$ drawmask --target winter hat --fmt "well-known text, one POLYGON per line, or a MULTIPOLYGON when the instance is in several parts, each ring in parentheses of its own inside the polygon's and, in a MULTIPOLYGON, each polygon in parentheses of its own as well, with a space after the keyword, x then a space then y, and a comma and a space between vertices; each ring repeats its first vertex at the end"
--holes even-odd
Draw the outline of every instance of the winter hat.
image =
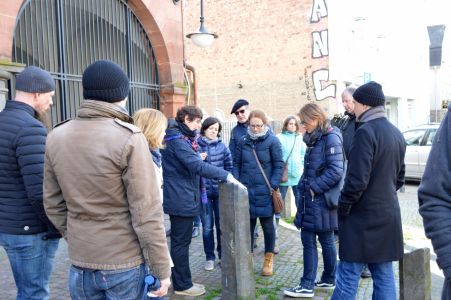
POLYGON ((83 74, 82 82, 83 88, 83 95, 85 99, 103 101, 112 103, 124 100, 129 95, 129 80, 125 72, 121 68, 120 66, 110 61, 105 60, 101 60, 95 62, 86 68, 83 74))
POLYGON ((380 84, 374 81, 370 81, 356 89, 352 96, 353 96, 354 100, 362 104, 367 105, 372 107, 381 106, 385 105, 385 97, 380 84))
POLYGON ((249 105, 249 102, 247 100, 243 99, 238 99, 240 100, 237 100, 234 104, 232 108, 231 113, 232 114, 238 109, 243 106, 248 105, 249 105))
POLYGON ((46 93, 51 92, 55 90, 55 85, 54 80, 50 74, 50 73, 38 67, 32 66, 25 68, 22 72, 17 75, 15 89, 21 91, 31 93, 46 93))

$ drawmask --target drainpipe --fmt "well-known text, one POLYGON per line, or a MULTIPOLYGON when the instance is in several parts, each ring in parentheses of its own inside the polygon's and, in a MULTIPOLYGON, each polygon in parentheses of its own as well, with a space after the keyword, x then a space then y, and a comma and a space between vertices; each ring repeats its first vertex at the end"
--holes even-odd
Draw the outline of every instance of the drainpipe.
MULTIPOLYGON (((197 85, 195 69, 194 67, 186 63, 185 64, 185 68, 191 72, 192 73, 193 81, 193 95, 194 101, 193 105, 197 105, 198 104, 197 91, 197 85)), ((189 84, 190 84, 189 80, 188 83, 189 84)), ((190 97, 190 95, 187 96, 190 97)))

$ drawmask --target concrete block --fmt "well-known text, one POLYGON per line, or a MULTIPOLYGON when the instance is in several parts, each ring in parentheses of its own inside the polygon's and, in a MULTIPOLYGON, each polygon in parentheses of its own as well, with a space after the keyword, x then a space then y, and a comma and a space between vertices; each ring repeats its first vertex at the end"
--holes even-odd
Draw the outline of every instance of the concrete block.
POLYGON ((255 279, 253 269, 253 257, 251 251, 250 227, 249 206, 247 190, 230 183, 221 183, 219 186, 220 219, 221 233, 222 257, 222 300, 241 299, 255 299, 255 279))
POLYGON ((421 248, 408 253, 404 253, 404 257, 399 264, 400 296, 400 300, 431 300, 431 283, 430 260, 430 248, 421 248))

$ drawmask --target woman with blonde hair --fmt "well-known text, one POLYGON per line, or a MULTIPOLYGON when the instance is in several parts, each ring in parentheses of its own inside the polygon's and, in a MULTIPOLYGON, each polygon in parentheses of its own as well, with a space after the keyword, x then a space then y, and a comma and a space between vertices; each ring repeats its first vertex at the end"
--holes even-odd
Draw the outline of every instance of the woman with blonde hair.
POLYGON ((302 139, 308 147, 304 157, 304 171, 298 185, 299 198, 297 202, 297 212, 294 223, 301 232, 301 239, 303 246, 304 265, 302 277, 298 286, 284 291, 284 294, 293 297, 314 297, 313 289, 335 289, 335 276, 337 260, 334 239, 334 230, 338 230, 337 210, 328 207, 325 201, 324 193, 337 185, 342 177, 344 168, 343 161, 344 157, 341 134, 337 128, 331 127, 324 111, 321 107, 313 103, 309 103, 302 107, 298 115, 301 124, 306 131, 302 139), (324 265, 324 270, 319 280, 315 282, 318 262, 317 237, 321 245, 324 265))
MULTIPOLYGON (((158 179, 160 183, 160 186, 162 186, 162 182, 163 176, 162 177, 161 155, 159 149, 163 148, 163 141, 168 122, 166 118, 163 113, 158 110, 149 108, 145 108, 137 111, 133 116, 134 121, 135 125, 141 129, 149 145, 149 149, 154 163, 157 168, 158 179)), ((161 192, 161 199, 163 199, 162 196, 162 189, 161 192)))

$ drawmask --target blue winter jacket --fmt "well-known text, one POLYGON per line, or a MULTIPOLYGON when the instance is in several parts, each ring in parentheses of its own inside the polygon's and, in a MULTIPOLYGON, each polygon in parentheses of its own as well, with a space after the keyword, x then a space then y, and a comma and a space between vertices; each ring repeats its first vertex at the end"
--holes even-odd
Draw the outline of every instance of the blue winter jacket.
POLYGON ((34 234, 45 232, 59 237, 59 233, 47 217, 43 207, 43 178, 45 145, 47 130, 35 116, 35 110, 29 105, 19 101, 9 100, 0 115, 0 233, 19 235, 34 234))
POLYGON ((235 155, 236 149, 238 146, 239 141, 247 134, 248 123, 241 123, 237 122, 237 124, 232 130, 229 144, 229 148, 232 156, 232 160, 235 155))
POLYGON ((200 157, 199 152, 194 150, 190 143, 181 136, 183 136, 195 139, 195 132, 187 132, 185 125, 170 119, 168 128, 166 131, 165 141, 166 147, 161 150, 162 157, 163 177, 163 206, 165 214, 187 217, 192 217, 197 216, 201 213, 200 177, 222 180, 226 180, 228 172, 205 162, 200 157))
MULTIPOLYGON (((210 164, 225 170, 231 173, 233 166, 230 150, 220 139, 209 143, 205 137, 200 137, 198 140, 198 145, 199 143, 201 153, 207 153, 207 157, 205 161, 210 164)), ((215 179, 211 179, 205 178, 205 182, 207 190, 207 195, 209 199, 218 199, 219 195, 218 190, 218 186, 219 180, 215 179)))
POLYGON ((323 194, 339 182, 343 175, 343 154, 341 138, 341 134, 337 128, 333 128, 324 134, 312 145, 308 147, 304 159, 304 172, 299 182, 298 188, 300 197, 297 204, 297 211, 294 224, 300 229, 312 232, 321 232, 334 230, 338 229, 337 210, 330 210, 326 205, 323 194), (314 196, 312 197, 310 190, 314 191, 314 196))
POLYGON ((239 141, 236 153, 233 159, 233 173, 234 177, 247 187, 248 191, 250 215, 251 218, 262 217, 271 217, 274 213, 272 199, 269 189, 255 159, 252 149, 256 150, 259 160, 266 175, 273 189, 278 189, 282 175, 284 163, 282 157, 282 153, 280 141, 268 130, 266 135, 256 140, 252 140, 247 134, 239 141))

